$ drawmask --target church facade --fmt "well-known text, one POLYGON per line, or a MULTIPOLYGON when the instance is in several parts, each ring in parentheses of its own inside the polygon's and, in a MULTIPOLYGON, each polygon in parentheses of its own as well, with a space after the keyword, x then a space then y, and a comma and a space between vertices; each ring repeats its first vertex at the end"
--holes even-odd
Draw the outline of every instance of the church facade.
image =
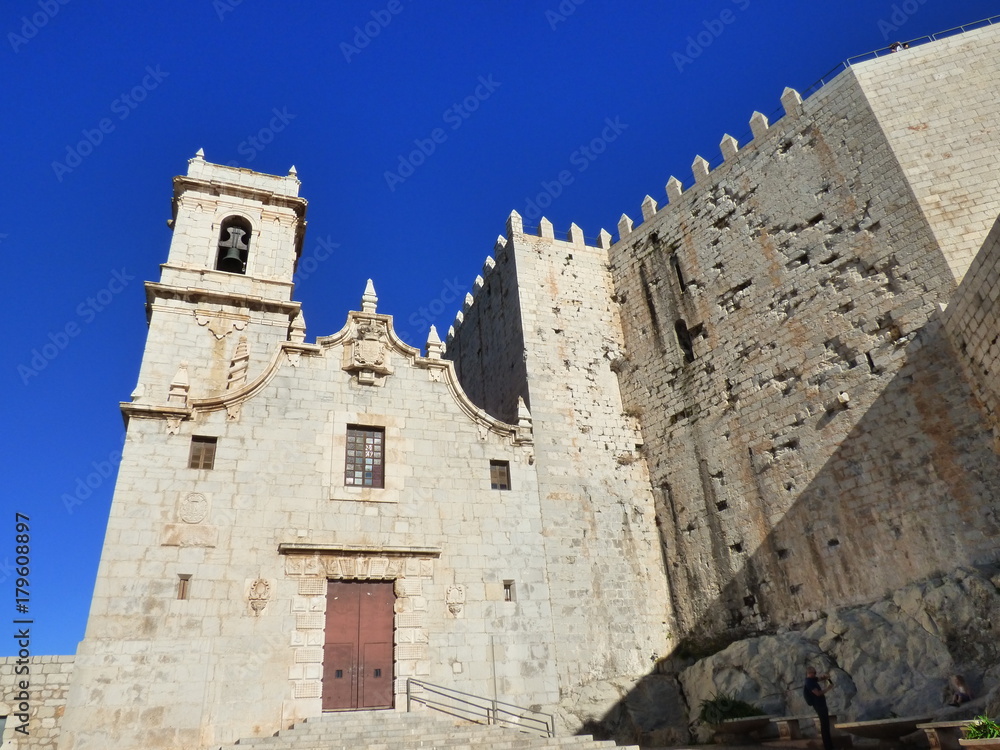
POLYGON ((807 623, 829 610, 875 599, 937 570, 996 561, 1000 526, 1000 323, 995 303, 1000 293, 1000 193, 996 26, 855 65, 806 99, 786 89, 776 123, 755 112, 749 144, 724 137, 722 166, 695 159, 693 187, 670 178, 666 206, 647 196, 640 225, 623 215, 615 242, 604 230, 593 247, 575 224, 560 238, 546 219, 533 231, 514 213, 444 340, 432 329, 422 351, 399 340, 371 282, 339 332, 309 340, 292 281, 303 240, 306 208, 296 175, 271 176, 209 163, 199 153, 174 183, 173 239, 159 281, 146 283, 149 333, 136 389, 126 404, 127 435, 86 636, 77 653, 58 733, 60 749, 206 747, 257 737, 328 710, 403 709, 408 677, 555 713, 564 732, 613 709, 623 693, 678 648, 807 623))

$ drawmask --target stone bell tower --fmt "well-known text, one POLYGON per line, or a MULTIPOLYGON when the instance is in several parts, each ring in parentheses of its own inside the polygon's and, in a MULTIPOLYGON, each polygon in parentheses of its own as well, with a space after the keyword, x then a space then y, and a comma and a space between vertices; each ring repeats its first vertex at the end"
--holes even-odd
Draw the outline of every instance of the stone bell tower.
POLYGON ((293 166, 285 178, 205 162, 201 149, 189 162, 188 173, 174 179, 172 239, 166 264, 162 264, 160 282, 146 282, 149 335, 132 404, 152 408, 186 406, 188 399, 213 397, 252 381, 263 369, 278 341, 303 340, 305 330, 299 303, 291 301, 295 264, 300 253, 305 227, 306 200, 297 196, 300 184, 293 166))

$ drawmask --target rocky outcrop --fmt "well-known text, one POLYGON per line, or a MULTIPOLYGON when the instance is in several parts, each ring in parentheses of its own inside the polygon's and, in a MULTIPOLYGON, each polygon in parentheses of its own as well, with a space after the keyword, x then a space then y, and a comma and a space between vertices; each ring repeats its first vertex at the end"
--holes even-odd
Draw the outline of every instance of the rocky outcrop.
POLYGON ((963 673, 978 699, 960 710, 964 713, 1000 710, 1000 570, 961 569, 947 576, 907 586, 885 600, 866 606, 836 611, 797 632, 786 632, 739 641, 683 670, 678 678, 687 701, 690 722, 694 720, 701 701, 723 691, 760 705, 770 714, 791 715, 810 712, 801 695, 802 676, 808 664, 830 673, 837 687, 827 695, 832 712, 854 721, 927 713, 957 716, 956 710, 944 705, 948 675, 963 673))

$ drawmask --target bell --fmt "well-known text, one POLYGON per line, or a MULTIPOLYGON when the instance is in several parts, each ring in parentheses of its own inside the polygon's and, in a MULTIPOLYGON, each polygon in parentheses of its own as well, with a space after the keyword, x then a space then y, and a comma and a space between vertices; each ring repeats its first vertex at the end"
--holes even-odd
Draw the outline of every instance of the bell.
POLYGON ((217 270, 232 273, 244 273, 244 265, 241 256, 240 250, 234 247, 226 248, 225 256, 221 257, 217 265, 217 270))

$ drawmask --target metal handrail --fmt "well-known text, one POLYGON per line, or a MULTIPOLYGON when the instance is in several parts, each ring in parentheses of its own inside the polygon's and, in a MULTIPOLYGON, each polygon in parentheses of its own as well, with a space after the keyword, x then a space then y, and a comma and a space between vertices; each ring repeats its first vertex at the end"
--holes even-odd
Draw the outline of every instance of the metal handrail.
POLYGON ((407 678, 406 687, 407 712, 411 712, 414 703, 419 704, 454 717, 480 724, 509 726, 523 732, 534 733, 547 737, 555 737, 554 715, 497 700, 474 695, 414 678, 407 678))

